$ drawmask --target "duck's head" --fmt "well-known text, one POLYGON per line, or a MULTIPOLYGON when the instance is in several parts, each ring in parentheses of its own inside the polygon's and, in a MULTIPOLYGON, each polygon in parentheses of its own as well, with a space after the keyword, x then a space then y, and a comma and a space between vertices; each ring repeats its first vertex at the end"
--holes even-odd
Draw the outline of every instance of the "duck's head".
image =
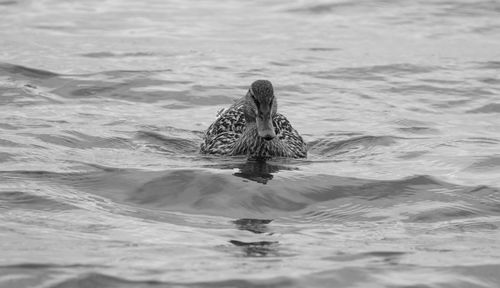
POLYGON ((276 137, 275 130, 272 121, 272 116, 277 112, 277 102, 275 98, 271 82, 267 80, 257 80, 251 84, 250 88, 246 96, 246 106, 245 113, 247 121, 256 123, 257 130, 259 136, 266 140, 271 140, 276 137))

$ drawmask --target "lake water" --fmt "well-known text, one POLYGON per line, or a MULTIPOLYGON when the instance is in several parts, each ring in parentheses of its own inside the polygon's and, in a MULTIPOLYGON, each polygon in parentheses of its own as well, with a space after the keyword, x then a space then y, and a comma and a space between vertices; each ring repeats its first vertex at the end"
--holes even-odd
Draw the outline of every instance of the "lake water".
POLYGON ((0 287, 476 287, 500 287, 500 267, 500 2, 487 0, 351 1, 261 1, 212 0, 194 1, 32 1, 0 0, 0 287), (202 135, 220 110, 244 95, 255 79, 270 79, 274 84, 281 114, 286 115, 310 146, 307 160, 278 159, 265 163, 247 162, 245 158, 207 157, 198 153, 202 135))

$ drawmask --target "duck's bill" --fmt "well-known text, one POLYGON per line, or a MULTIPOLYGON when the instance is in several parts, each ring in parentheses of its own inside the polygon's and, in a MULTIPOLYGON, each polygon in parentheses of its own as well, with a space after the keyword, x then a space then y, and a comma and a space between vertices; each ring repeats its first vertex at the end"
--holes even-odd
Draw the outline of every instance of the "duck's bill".
POLYGON ((269 116, 267 117, 263 117, 263 119, 261 119, 257 117, 256 121, 257 127, 258 135, 266 140, 270 140, 276 137, 276 136, 272 122, 271 117, 269 116))

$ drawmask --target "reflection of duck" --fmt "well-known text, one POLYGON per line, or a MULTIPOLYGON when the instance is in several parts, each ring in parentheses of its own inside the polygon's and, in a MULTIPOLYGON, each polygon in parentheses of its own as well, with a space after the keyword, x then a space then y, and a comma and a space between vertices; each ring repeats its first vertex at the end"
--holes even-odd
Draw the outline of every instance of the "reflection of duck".
POLYGON ((253 181, 263 184, 265 184, 274 177, 273 176, 272 173, 275 173, 282 169, 282 167, 268 164, 264 162, 258 162, 248 161, 238 167, 240 171, 233 174, 235 176, 244 178, 253 181))
POLYGON ((244 253, 245 257, 255 257, 274 256, 278 256, 278 247, 279 243, 276 241, 264 241, 250 242, 246 242, 235 240, 230 240, 229 242, 234 245, 241 248, 244 253))
POLYGON ((270 219, 258 219, 246 218, 242 218, 232 221, 236 226, 238 228, 236 229, 249 231, 258 234, 268 232, 268 226, 266 226, 274 220, 270 219))
POLYGON ((304 158, 307 154, 306 145, 302 138, 285 117, 277 112, 277 103, 271 82, 264 80, 257 80, 251 84, 250 88, 246 95, 221 114, 217 120, 206 130, 204 137, 204 141, 201 146, 201 152, 207 154, 230 155, 246 155, 252 159, 266 159, 274 157, 304 158))
POLYGON ((257 182, 262 184, 266 184, 269 180, 273 179, 273 174, 281 170, 293 170, 298 169, 285 166, 277 165, 268 163, 264 161, 248 161, 244 163, 227 164, 219 165, 212 165, 209 167, 216 167, 220 169, 238 169, 238 172, 233 173, 234 176, 244 178, 251 181, 257 182))

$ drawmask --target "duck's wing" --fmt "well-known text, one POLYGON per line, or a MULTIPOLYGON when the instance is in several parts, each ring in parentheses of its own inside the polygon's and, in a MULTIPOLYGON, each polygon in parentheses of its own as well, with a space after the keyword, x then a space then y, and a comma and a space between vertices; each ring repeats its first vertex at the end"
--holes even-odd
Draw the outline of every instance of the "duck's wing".
POLYGON ((245 127, 245 119, 243 111, 243 103, 236 103, 225 111, 223 111, 219 117, 209 126, 204 135, 204 140, 201 146, 201 152, 211 154, 222 154, 220 155, 230 154, 237 139, 239 139, 245 127))
POLYGON ((303 139, 297 131, 293 127, 286 117, 282 114, 276 113, 275 117, 273 117, 273 123, 275 127, 275 131, 277 136, 282 142, 287 149, 291 153, 291 157, 298 158, 303 158, 307 156, 307 146, 303 139))

